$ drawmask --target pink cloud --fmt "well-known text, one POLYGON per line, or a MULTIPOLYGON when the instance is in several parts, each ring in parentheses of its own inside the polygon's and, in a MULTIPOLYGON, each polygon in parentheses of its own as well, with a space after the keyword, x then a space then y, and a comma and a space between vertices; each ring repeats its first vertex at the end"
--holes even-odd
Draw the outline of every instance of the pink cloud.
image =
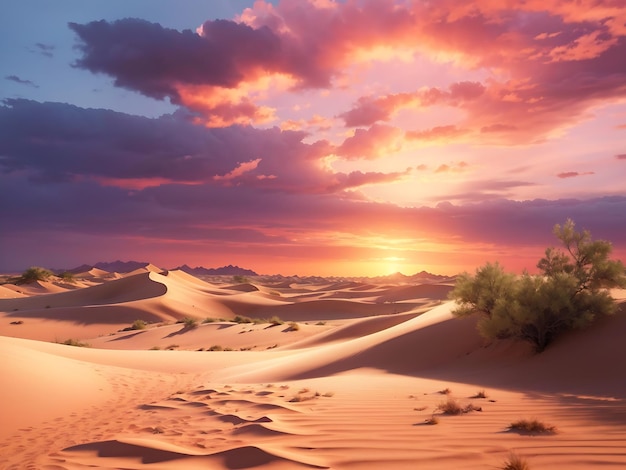
POLYGON ((370 159, 378 158, 389 153, 395 152, 400 150, 402 146, 402 139, 403 133, 400 129, 384 125, 376 124, 366 130, 362 129, 357 129, 352 137, 347 138, 336 150, 337 155, 341 156, 348 159, 357 159, 361 158, 370 159))
POLYGON ((626 160, 626 154, 619 154, 615 156, 616 159, 621 160, 626 160))
POLYGON ((583 172, 581 173, 573 171, 569 171, 571 172, 562 172, 556 175, 557 177, 562 179, 583 176, 592 175, 596 173, 592 172, 583 172))
POLYGON ((481 84, 476 82, 458 82, 452 84, 447 91, 434 87, 421 89, 411 93, 402 93, 385 95, 377 98, 371 97, 361 97, 352 109, 338 116, 343 119, 347 127, 371 125, 379 121, 389 121, 395 113, 404 108, 423 108, 439 104, 444 104, 460 108, 465 102, 478 99, 485 91, 485 87, 481 84))
POLYGON ((460 129, 453 125, 446 126, 439 126, 429 129, 421 131, 406 131, 406 138, 410 140, 441 140, 454 139, 467 133, 467 129, 460 129))

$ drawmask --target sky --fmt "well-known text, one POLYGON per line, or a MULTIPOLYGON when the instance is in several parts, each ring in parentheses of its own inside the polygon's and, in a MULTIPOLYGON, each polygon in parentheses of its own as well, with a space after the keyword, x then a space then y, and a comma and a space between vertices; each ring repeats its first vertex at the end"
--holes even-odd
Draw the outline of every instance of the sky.
POLYGON ((149 261, 166 269, 181 265, 216 267, 234 263, 262 274, 368 276, 425 271, 451 275, 497 260, 509 271, 533 270, 546 247, 559 244, 551 230, 569 218, 595 238, 613 242, 613 257, 626 260, 626 4, 621 0, 480 0, 469 2, 454 0, 132 0, 22 0, 7 2, 0 17, 0 272, 20 271, 32 265, 61 268, 119 259, 149 261))

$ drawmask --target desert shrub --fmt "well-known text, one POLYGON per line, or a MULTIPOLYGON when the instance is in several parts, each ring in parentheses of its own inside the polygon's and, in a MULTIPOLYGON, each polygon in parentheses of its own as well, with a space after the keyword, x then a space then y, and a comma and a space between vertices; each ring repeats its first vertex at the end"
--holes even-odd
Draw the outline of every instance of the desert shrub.
POLYGON ((533 434, 552 434, 556 433, 556 427, 542 422, 537 419, 521 419, 514 422, 509 425, 509 430, 533 434))
POLYGON ((449 388, 446 388, 437 392, 440 394, 447 395, 450 395, 452 393, 450 389, 449 388))
POLYGON ((217 321, 217 319, 209 317, 206 317, 202 322, 203 324, 212 323, 217 321))
POLYGON ((222 351, 225 349, 220 345, 213 345, 206 350, 209 351, 222 351))
POLYGON ((24 271, 18 279, 16 283, 19 284, 25 284, 32 283, 38 281, 44 281, 48 279, 54 275, 51 271, 41 267, 33 266, 24 271))
POLYGON ((236 323, 241 323, 239 324, 248 323, 252 323, 252 319, 246 316, 237 315, 233 320, 236 323))
POLYGON ((277 316, 273 316, 273 317, 268 320, 268 321, 272 326, 276 326, 284 324, 284 321, 277 316))
POLYGON ((433 415, 429 418, 427 418, 424 422, 424 424, 429 425, 437 425, 439 422, 439 418, 433 415))
POLYGON ((469 398, 480 399, 485 399, 488 397, 485 391, 486 390, 481 390, 476 393, 476 394, 469 398))
POLYGON ((74 274, 68 271, 65 271, 57 275, 62 280, 67 283, 75 283, 76 281, 74 274))
POLYGON ((199 323, 197 319, 190 317, 184 317, 180 322, 184 324, 185 328, 190 329, 194 329, 198 327, 199 323))
POLYGON ((131 329, 134 330, 142 330, 146 328, 147 327, 147 323, 144 320, 138 319, 136 320, 135 320, 131 326, 131 329))
POLYGON ((615 301, 608 293, 607 288, 626 286, 626 277, 623 264, 619 261, 610 260, 611 244, 606 241, 592 241, 589 231, 575 232, 574 222, 568 219, 563 226, 557 224, 554 228, 554 234, 564 245, 565 251, 550 247, 545 251, 545 255, 536 265, 542 272, 541 276, 525 273, 519 277, 505 273, 498 263, 485 265, 477 270, 474 276, 465 273, 458 278, 454 289, 449 296, 459 304, 453 313, 459 317, 479 312, 482 316, 478 324, 479 331, 486 339, 513 338, 530 342, 538 353, 542 351, 559 335, 570 329, 587 327, 598 315, 606 315, 615 312, 615 301))
POLYGON ((517 455, 512 453, 505 462, 501 469, 502 470, 530 470, 530 467, 527 461, 523 458, 517 455))
POLYGON ((295 322, 291 322, 290 321, 288 330, 291 331, 298 331, 300 328, 299 324, 295 322))
POLYGON ((80 340, 72 339, 70 338, 60 343, 60 344, 78 347, 90 347, 89 343, 78 341, 80 340))
POLYGON ((440 411, 445 414, 452 415, 458 415, 463 413, 463 407, 456 400, 452 398, 448 398, 448 400, 439 404, 436 409, 440 411))
POLYGON ((480 407, 475 406, 471 403, 465 406, 463 406, 456 400, 450 397, 449 397, 447 401, 440 403, 436 408, 436 410, 448 415, 458 415, 468 413, 474 411, 483 411, 480 407))

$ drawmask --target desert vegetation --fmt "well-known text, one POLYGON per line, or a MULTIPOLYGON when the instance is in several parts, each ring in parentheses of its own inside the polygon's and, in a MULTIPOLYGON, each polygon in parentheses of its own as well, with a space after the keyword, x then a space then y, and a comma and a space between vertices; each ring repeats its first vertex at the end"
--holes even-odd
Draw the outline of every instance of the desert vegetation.
POLYGON ((510 424, 508 428, 511 431, 513 431, 531 434, 552 434, 556 433, 556 427, 552 425, 547 424, 537 419, 521 419, 510 424))
POLYGON ((45 281, 54 276, 53 272, 47 269, 40 267, 36 266, 32 266, 23 272, 19 278, 17 279, 16 284, 27 284, 39 281, 45 281))
POLYGON ((449 296, 459 304, 453 313, 460 317, 478 313, 482 315, 478 327, 481 334, 488 339, 514 338, 531 343, 537 352, 543 351, 554 339, 567 330, 586 327, 598 316, 612 314, 616 309, 614 299, 609 295, 608 288, 626 287, 626 278, 623 264, 619 261, 608 259, 612 248, 610 242, 602 240, 593 241, 588 231, 577 232, 573 221, 569 218, 562 226, 558 224, 554 227, 554 233, 563 245, 563 249, 549 247, 537 264, 540 274, 532 275, 526 272, 520 276, 505 272, 499 263, 489 263, 477 269, 475 276, 465 273, 458 278, 454 289, 449 296))
POLYGON ((504 463, 504 465, 500 468, 503 470, 530 470, 530 467, 527 461, 523 458, 516 454, 512 453, 504 463))

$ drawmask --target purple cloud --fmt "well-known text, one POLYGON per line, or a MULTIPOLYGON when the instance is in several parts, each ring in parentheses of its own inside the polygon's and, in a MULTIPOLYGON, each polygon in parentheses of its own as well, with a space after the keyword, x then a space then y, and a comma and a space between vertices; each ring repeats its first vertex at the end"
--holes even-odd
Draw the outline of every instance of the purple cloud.
POLYGON ((5 80, 12 81, 19 84, 30 86, 35 88, 39 88, 40 87, 33 82, 29 80, 23 79, 15 75, 7 75, 9 76, 5 76, 5 80))

